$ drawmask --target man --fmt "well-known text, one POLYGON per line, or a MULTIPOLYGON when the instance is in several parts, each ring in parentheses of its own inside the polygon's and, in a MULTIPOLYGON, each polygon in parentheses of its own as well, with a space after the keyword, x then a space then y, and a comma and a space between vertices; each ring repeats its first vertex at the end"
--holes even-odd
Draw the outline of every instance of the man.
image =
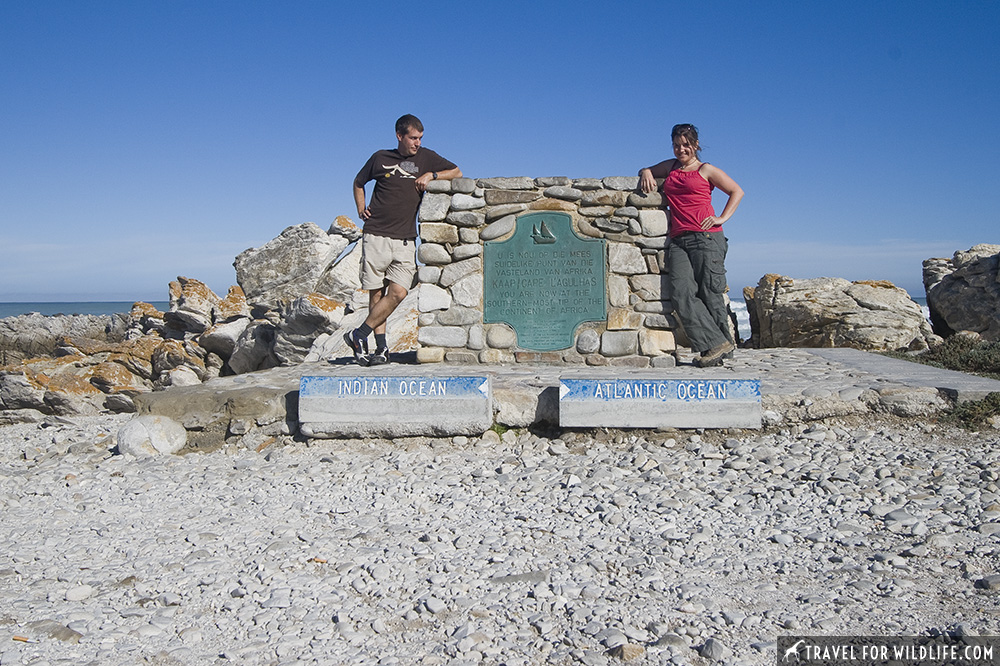
POLYGON ((344 336, 358 364, 364 366, 388 363, 388 351, 385 322, 404 298, 413 284, 416 271, 415 255, 417 231, 416 217, 423 193, 431 180, 460 178, 463 174, 456 165, 421 145, 424 125, 414 115, 406 114, 396 121, 397 148, 375 152, 354 179, 353 191, 358 213, 363 222, 361 277, 362 288, 369 291, 369 313, 364 323, 344 336), (365 183, 375 180, 370 203, 366 204, 365 183), (368 336, 374 332, 376 350, 369 356, 368 336))

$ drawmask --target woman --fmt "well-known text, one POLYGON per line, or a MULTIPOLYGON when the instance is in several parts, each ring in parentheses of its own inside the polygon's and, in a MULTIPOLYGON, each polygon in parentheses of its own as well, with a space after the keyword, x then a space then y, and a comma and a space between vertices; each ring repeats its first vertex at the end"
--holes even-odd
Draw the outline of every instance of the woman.
POLYGON ((721 365, 725 357, 735 349, 729 326, 730 321, 724 298, 726 283, 724 261, 729 247, 721 227, 735 212, 744 194, 742 188, 721 169, 701 161, 697 127, 690 124, 678 124, 673 127, 671 137, 675 157, 639 171, 641 189, 645 194, 656 190, 656 179, 663 178, 663 194, 670 210, 669 237, 667 252, 670 297, 693 350, 700 353, 694 364, 701 367, 721 365), (721 215, 715 215, 711 197, 715 187, 729 196, 721 215))

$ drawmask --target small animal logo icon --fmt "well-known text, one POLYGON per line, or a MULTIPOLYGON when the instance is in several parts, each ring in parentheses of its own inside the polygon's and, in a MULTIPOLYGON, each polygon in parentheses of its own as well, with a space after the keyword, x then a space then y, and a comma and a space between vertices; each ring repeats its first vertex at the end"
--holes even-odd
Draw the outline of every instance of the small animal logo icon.
POLYGON ((801 645, 805 643, 805 639, 801 639, 785 650, 782 661, 787 661, 794 655, 797 661, 799 657, 799 649, 801 645))

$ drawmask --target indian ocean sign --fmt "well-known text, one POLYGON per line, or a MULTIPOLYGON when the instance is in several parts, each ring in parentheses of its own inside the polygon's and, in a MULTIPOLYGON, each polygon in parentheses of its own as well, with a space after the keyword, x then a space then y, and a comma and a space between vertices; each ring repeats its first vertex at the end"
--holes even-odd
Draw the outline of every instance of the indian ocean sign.
POLYGON ((489 376, 372 374, 353 376, 305 376, 300 379, 299 400, 299 414, 300 430, 308 436, 320 437, 355 436, 451 435, 484 433, 493 423, 491 380, 489 376))
POLYGON ((559 424, 566 427, 664 427, 693 428, 736 427, 759 428, 761 423, 760 380, 747 378, 673 378, 669 379, 651 378, 564 378, 560 379, 559 424))

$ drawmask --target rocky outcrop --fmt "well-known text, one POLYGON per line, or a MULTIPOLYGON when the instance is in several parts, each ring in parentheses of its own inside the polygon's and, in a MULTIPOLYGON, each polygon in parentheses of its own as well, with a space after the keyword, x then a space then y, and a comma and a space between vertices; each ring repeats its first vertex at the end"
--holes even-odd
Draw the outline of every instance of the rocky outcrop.
POLYGON ((923 261, 923 280, 933 331, 944 338, 958 332, 971 332, 988 341, 1000 341, 1000 245, 979 244, 965 252, 957 251, 951 259, 934 258, 923 261))
POLYGON ((759 348, 782 347, 845 347, 873 351, 926 349, 935 339, 919 305, 911 299, 906 291, 886 281, 863 281, 853 282, 840 278, 821 278, 798 280, 773 274, 763 276, 756 288, 745 288, 744 293, 751 324, 751 346, 759 348))
MULTIPOLYGON (((136 396, 170 387, 197 385, 217 376, 239 374, 298 363, 331 350, 347 355, 338 330, 353 309, 365 308, 368 299, 357 297, 360 248, 345 249, 362 234, 347 217, 339 217, 326 233, 312 223, 290 227, 264 247, 242 253, 236 262, 239 286, 234 286, 221 298, 200 280, 180 276, 169 284, 169 310, 161 313, 148 303, 136 303, 128 315, 48 317, 34 314, 0 320, 0 407, 7 420, 36 420, 46 414, 66 415, 92 413, 104 410, 134 412, 136 396)), ((394 352, 415 342, 415 315, 411 316, 414 330, 394 330, 394 352)), ((365 314, 363 310, 351 316, 349 323, 356 325, 365 314)))
POLYGON ((26 359, 54 355, 65 337, 85 338, 110 342, 122 341, 126 336, 128 325, 126 317, 107 315, 69 315, 47 316, 36 313, 0 319, 0 365, 16 363, 26 359))

